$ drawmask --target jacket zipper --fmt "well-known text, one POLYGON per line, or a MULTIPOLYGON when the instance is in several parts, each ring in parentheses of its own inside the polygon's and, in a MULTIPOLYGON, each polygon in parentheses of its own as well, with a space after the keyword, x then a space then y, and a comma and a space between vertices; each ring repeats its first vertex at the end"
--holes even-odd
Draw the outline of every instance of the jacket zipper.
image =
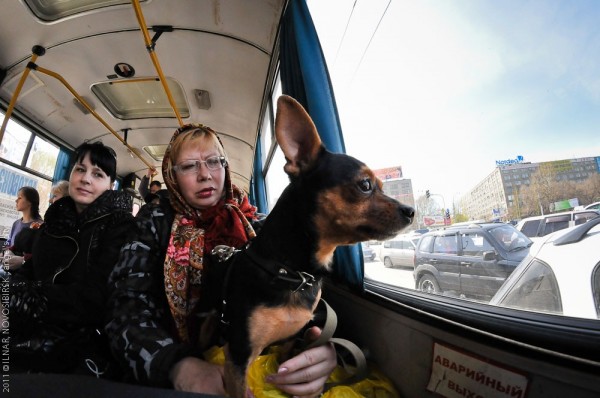
MULTIPOLYGON (((67 238, 73 240, 76 246, 76 251, 74 255, 66 266, 58 270, 54 275, 52 279, 52 284, 55 284, 55 280, 57 276, 70 267, 75 259, 79 252, 79 245, 77 241, 73 238, 69 236, 60 236, 49 234, 51 236, 58 238, 67 238)), ((93 219, 89 220, 82 224, 80 228, 78 228, 77 233, 79 235, 81 228, 89 223, 94 222, 102 218, 109 216, 109 214, 105 214, 93 219)), ((89 252, 89 246, 88 249, 89 252)), ((91 240, 90 243, 91 245, 91 240)))

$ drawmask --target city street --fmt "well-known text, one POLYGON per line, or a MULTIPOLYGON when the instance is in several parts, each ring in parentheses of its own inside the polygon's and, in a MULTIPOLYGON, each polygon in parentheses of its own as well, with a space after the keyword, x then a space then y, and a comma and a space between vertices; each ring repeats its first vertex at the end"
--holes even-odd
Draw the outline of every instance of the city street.
POLYGON ((380 260, 376 257, 375 261, 369 262, 365 262, 365 276, 371 279, 404 288, 414 290, 415 284, 413 276, 413 268, 408 268, 404 267, 400 268, 386 268, 380 260))

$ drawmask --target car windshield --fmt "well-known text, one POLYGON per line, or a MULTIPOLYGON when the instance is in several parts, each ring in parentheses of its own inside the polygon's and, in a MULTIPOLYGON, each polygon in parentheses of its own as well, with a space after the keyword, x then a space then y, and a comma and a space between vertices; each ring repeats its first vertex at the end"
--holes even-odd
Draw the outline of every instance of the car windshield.
POLYGON ((516 251, 525 249, 531 246, 533 242, 529 238, 519 231, 513 227, 509 225, 501 225, 490 230, 490 233, 495 237, 497 241, 503 245, 506 250, 511 251, 516 251))

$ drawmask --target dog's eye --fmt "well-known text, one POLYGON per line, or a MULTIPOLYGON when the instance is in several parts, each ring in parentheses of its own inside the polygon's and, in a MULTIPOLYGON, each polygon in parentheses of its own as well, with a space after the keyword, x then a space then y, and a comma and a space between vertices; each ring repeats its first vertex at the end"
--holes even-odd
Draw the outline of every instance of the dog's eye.
POLYGON ((370 179, 368 178, 364 178, 366 179, 363 179, 358 182, 358 186, 361 191, 365 193, 368 193, 372 191, 373 189, 373 185, 370 179))

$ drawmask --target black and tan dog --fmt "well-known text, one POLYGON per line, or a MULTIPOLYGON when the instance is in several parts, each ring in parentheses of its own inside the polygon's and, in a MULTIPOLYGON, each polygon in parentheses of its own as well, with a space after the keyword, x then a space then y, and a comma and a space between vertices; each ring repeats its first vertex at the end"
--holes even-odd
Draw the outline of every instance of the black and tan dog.
POLYGON ((300 104, 289 96, 281 96, 277 102, 276 137, 287 161, 284 169, 290 178, 290 183, 267 218, 258 235, 246 249, 236 253, 230 261, 223 283, 223 306, 221 310, 222 322, 227 325, 225 336, 226 363, 225 368, 226 388, 231 396, 244 397, 246 393, 246 371, 249 365, 267 346, 295 335, 310 321, 321 294, 321 279, 328 273, 335 247, 373 239, 382 240, 391 238, 412 222, 414 210, 385 195, 381 183, 367 166, 352 157, 327 151, 321 143, 312 120, 300 104))

